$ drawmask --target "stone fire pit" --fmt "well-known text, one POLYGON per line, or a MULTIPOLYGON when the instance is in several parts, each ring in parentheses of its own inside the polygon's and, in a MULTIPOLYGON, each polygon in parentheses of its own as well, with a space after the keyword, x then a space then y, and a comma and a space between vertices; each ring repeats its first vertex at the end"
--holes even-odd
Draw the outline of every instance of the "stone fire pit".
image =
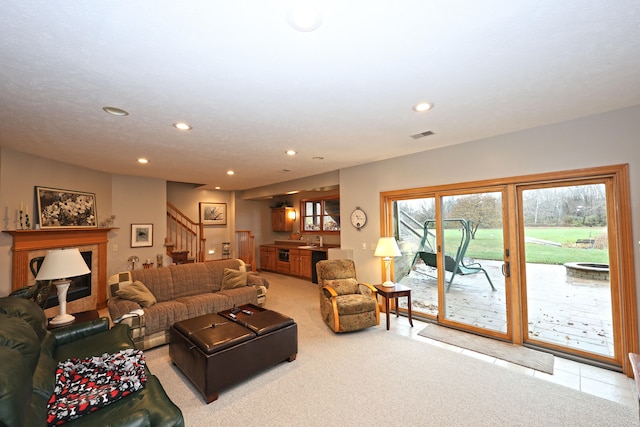
POLYGON ((579 262, 574 262, 570 263, 565 263, 566 273, 568 276, 586 279, 608 281, 609 279, 609 265, 601 263, 579 262))

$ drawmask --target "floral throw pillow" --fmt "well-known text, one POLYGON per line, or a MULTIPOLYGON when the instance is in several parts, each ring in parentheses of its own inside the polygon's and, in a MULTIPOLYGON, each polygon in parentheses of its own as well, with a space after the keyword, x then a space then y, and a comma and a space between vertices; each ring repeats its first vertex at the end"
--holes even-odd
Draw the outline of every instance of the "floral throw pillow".
POLYGON ((144 370, 145 364, 143 351, 135 349, 126 349, 114 354, 106 354, 85 359, 74 358, 59 362, 56 372, 56 385, 53 393, 48 403, 48 426, 58 426, 89 413, 93 412, 143 388, 147 378, 144 370))

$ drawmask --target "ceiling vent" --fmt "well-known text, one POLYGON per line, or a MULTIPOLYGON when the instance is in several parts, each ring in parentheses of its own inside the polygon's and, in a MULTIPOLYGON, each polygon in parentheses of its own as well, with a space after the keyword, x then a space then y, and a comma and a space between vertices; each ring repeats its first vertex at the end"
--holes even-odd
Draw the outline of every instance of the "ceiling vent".
POLYGON ((428 136, 436 134, 433 131, 429 130, 413 135, 411 135, 411 138, 416 139, 422 138, 428 136))

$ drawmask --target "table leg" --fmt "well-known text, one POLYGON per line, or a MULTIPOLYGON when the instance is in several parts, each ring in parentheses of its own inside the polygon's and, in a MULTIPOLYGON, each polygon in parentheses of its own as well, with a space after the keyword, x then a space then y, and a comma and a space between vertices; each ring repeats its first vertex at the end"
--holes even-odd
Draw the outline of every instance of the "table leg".
POLYGON ((396 317, 399 317, 399 307, 398 298, 396 295, 395 300, 395 305, 396 317))
POLYGON ((386 327, 388 331, 390 327, 390 312, 389 301, 389 297, 385 297, 385 301, 386 317, 386 327))
POLYGON ((412 316, 412 308, 411 293, 409 292, 407 296, 408 298, 408 317, 411 327, 413 327, 412 316))

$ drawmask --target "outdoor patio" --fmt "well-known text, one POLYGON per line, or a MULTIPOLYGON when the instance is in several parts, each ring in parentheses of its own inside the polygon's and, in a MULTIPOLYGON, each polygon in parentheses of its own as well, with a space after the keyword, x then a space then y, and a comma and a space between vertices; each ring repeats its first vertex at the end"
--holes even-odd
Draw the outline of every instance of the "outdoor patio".
MULTIPOLYGON (((609 357, 614 355, 610 288, 607 280, 591 280, 568 276, 563 265, 527 264, 529 334, 531 338, 609 357)), ((481 260, 482 267, 486 269, 496 290, 492 291, 483 273, 465 276, 456 276, 446 296, 446 318, 455 321, 495 331, 506 332, 506 305, 505 282, 501 272, 502 262, 481 260)), ((433 316, 438 315, 437 286, 434 269, 419 262, 413 270, 399 282, 412 288, 412 310, 414 315, 426 314, 433 316)), ((407 309, 406 299, 400 299, 400 307, 407 309)), ((447 285, 450 276, 447 272, 447 285)))

